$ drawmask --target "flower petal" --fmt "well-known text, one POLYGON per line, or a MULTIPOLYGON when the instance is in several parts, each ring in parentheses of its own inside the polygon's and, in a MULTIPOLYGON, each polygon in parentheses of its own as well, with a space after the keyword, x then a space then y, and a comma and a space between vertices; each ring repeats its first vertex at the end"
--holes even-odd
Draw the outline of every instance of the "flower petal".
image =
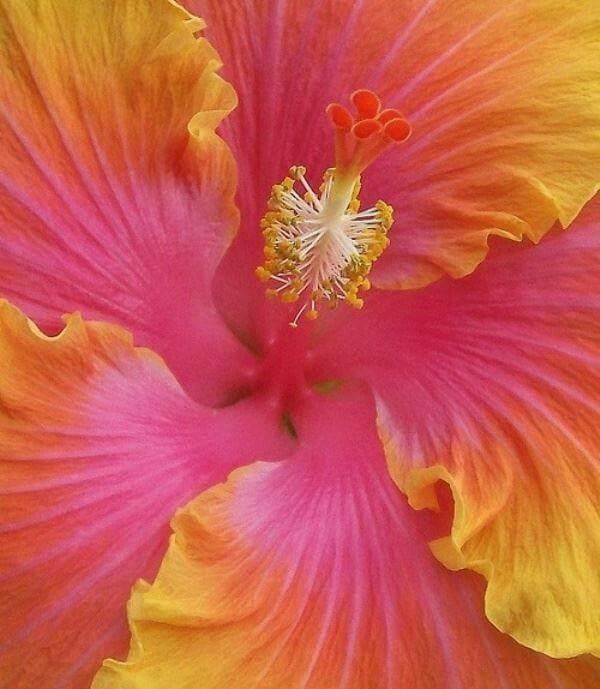
POLYGON ((148 350, 133 347, 129 334, 114 325, 84 322, 77 314, 68 318, 66 327, 57 337, 46 337, 15 308, 0 302, 0 609, 0 685, 17 689, 47 689, 84 687, 104 656, 123 652, 127 636, 124 605, 133 582, 140 576, 153 576, 166 546, 168 522, 175 508, 209 485, 222 479, 239 461, 246 463, 262 457, 259 447, 269 454, 271 441, 278 445, 276 426, 258 402, 217 411, 201 407, 185 395, 160 358, 148 350))
POLYGON ((600 594, 597 571, 600 560, 600 409, 599 405, 600 337, 600 203, 594 202, 572 229, 556 231, 538 247, 497 245, 486 263, 468 279, 445 281, 417 293, 379 294, 366 311, 326 338, 318 366, 328 377, 349 376, 367 379, 375 390, 392 473, 415 507, 436 507, 433 484, 440 479, 450 484, 457 508, 450 537, 433 544, 435 554, 451 568, 470 567, 487 577, 486 612, 492 623, 525 645, 558 657, 600 650, 600 594))
POLYGON ((388 287, 419 287, 444 275, 464 276, 485 257, 489 235, 537 240, 558 220, 567 225, 598 187, 600 164, 600 61, 600 4, 595 0, 536 0, 529 2, 498 0, 417 0, 409 2, 394 0, 287 0, 276 3, 208 0, 185 0, 207 19, 209 34, 224 57, 225 73, 240 94, 240 105, 223 129, 240 165, 242 229, 226 260, 226 272, 220 290, 239 293, 239 279, 249 286, 242 299, 253 300, 250 315, 239 309, 239 298, 222 299, 232 318, 259 338, 256 314, 261 312, 262 288, 253 284, 252 268, 261 262, 258 222, 265 206, 270 186, 282 179, 291 164, 306 164, 311 181, 318 186, 321 173, 333 164, 333 136, 323 111, 329 102, 342 100, 357 88, 367 87, 379 92, 386 107, 398 107, 413 127, 411 139, 387 152, 364 175, 363 198, 367 206, 381 197, 396 208, 396 221, 390 237, 393 242, 374 270, 374 283, 388 287), (234 286, 226 277, 233 269, 239 277, 234 286))
POLYGON ((353 399, 345 389, 343 399, 322 398, 297 419, 301 451, 295 458, 280 464, 258 463, 233 473, 226 484, 205 492, 174 518, 175 534, 155 584, 139 583, 128 606, 134 638, 127 663, 105 662, 92 689, 181 689, 200 686, 205 689, 268 687, 272 689, 455 689, 470 687, 474 689, 528 689, 533 686, 591 689, 600 675, 597 668, 581 661, 555 661, 522 648, 487 624, 478 603, 478 582, 473 575, 448 573, 428 552, 423 535, 435 530, 431 518, 411 511, 389 478, 375 427, 374 409, 370 399, 353 399))
POLYGON ((120 0, 116 3, 93 0, 0 0, 0 141, 0 294, 10 299, 48 330, 60 327, 60 315, 79 308, 86 317, 117 322, 132 331, 139 342, 159 350, 183 384, 197 397, 216 397, 232 372, 235 357, 245 358, 215 312, 210 293, 213 271, 236 227, 237 213, 234 207, 235 169, 229 150, 213 130, 235 105, 234 90, 216 74, 220 59, 206 40, 194 37, 204 24, 167 0, 120 0))

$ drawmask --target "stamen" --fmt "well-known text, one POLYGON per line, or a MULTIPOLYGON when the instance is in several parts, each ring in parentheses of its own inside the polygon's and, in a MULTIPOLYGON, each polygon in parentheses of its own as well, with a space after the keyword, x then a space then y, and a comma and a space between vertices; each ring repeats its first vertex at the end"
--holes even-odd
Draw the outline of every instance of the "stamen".
POLYGON ((325 171, 318 193, 309 185, 304 166, 293 166, 282 182, 273 186, 268 204, 268 210, 260 223, 264 239, 264 263, 255 270, 258 278, 265 282, 273 281, 276 287, 267 289, 267 296, 279 298, 283 303, 303 302, 290 324, 296 328, 302 316, 312 321, 319 316, 319 310, 324 303, 333 309, 343 300, 357 309, 363 306, 361 293, 371 288, 368 276, 375 262, 390 243, 387 235, 392 223, 393 208, 380 200, 372 207, 360 212, 360 177, 365 168, 387 148, 407 139, 411 128, 396 109, 381 110, 381 100, 372 91, 360 90, 352 94, 351 99, 357 111, 356 118, 342 105, 335 103, 329 105, 326 111, 335 132, 335 167, 325 171))

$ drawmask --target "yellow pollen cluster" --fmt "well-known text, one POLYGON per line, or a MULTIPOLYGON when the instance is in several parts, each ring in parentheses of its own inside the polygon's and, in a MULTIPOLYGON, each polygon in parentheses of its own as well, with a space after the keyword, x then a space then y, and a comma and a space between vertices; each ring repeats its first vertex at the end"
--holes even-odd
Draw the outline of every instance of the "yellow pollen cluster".
POLYGON ((370 288, 369 274, 374 263, 389 244, 387 234, 393 222, 391 206, 379 200, 373 207, 361 212, 359 199, 360 181, 358 177, 352 180, 336 178, 336 169, 326 170, 318 195, 309 185, 305 177, 306 169, 301 166, 290 167, 290 175, 272 188, 267 211, 261 222, 264 239, 264 263, 256 269, 256 275, 263 281, 272 283, 266 296, 279 298, 284 303, 298 302, 302 297, 302 305, 290 325, 296 327, 301 316, 313 320, 318 317, 320 306, 324 303, 334 309, 341 300, 357 308, 363 307, 363 300, 358 294, 370 288))

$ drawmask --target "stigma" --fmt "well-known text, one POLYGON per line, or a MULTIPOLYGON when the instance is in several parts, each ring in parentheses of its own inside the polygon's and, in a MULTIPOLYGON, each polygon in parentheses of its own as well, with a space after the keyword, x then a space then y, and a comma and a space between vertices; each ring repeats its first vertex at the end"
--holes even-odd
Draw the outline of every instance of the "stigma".
POLYGON ((256 268, 256 274, 262 281, 270 283, 266 295, 286 303, 298 303, 298 308, 290 326, 297 327, 301 318, 316 319, 322 307, 335 308, 342 302, 359 309, 363 307, 363 294, 371 285, 368 276, 374 264, 390 243, 388 234, 393 222, 393 208, 382 200, 362 211, 359 197, 362 173, 382 153, 391 146, 407 139, 411 128, 396 109, 382 109, 378 96, 370 90, 358 90, 350 97, 356 111, 355 117, 342 105, 333 102, 325 110, 335 132, 335 166, 325 171, 318 191, 313 190, 306 177, 306 168, 299 165, 292 166, 287 177, 272 187, 267 210, 261 222, 264 244, 264 263, 256 268))

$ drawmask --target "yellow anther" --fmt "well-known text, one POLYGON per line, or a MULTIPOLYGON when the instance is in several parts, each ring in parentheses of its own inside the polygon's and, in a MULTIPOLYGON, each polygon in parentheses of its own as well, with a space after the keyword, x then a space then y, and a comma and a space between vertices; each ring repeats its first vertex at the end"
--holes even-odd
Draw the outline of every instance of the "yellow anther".
POLYGON ((272 187, 265 215, 260 224, 264 240, 264 263, 256 269, 256 275, 263 281, 274 280, 277 288, 267 290, 268 296, 276 296, 286 304, 301 299, 301 304, 290 325, 296 327, 301 316, 314 321, 324 302, 333 309, 344 300, 356 308, 364 306, 359 294, 372 288, 368 276, 374 263, 389 244, 387 234, 393 222, 393 208, 380 199, 373 207, 362 210, 359 196, 361 189, 361 174, 381 153, 392 145, 404 141, 410 134, 410 127, 397 110, 390 108, 381 111, 381 102, 376 93, 364 89, 353 92, 351 99, 357 113, 355 117, 341 104, 331 103, 326 111, 335 131, 335 166, 326 170, 317 194, 306 179, 306 168, 298 164, 290 167, 288 176, 272 187))
POLYGON ((257 277, 265 283, 271 279, 278 281, 275 289, 267 289, 267 296, 289 304, 303 300, 291 324, 295 328, 301 317, 311 320, 317 319, 323 304, 334 309, 343 300, 356 309, 362 309, 364 302, 359 294, 372 288, 367 276, 376 261, 390 242, 386 235, 392 223, 392 207, 380 200, 374 207, 360 212, 360 179, 337 178, 335 169, 330 169, 324 174, 319 196, 312 190, 305 177, 306 169, 302 166, 292 166, 289 175, 281 183, 273 185, 267 211, 261 222, 262 233, 264 238, 264 263, 255 270, 257 277))
POLYGON ((272 276, 272 273, 268 270, 267 270, 262 266, 258 266, 255 270, 256 275, 261 281, 265 282, 269 280, 272 276))
POLYGON ((299 165, 290 167, 289 172, 291 176, 294 180, 298 180, 306 174, 306 167, 299 165))
POLYGON ((285 303, 292 303, 298 300, 299 296, 298 293, 293 290, 289 290, 291 291, 285 291, 281 296, 281 301, 285 303))

